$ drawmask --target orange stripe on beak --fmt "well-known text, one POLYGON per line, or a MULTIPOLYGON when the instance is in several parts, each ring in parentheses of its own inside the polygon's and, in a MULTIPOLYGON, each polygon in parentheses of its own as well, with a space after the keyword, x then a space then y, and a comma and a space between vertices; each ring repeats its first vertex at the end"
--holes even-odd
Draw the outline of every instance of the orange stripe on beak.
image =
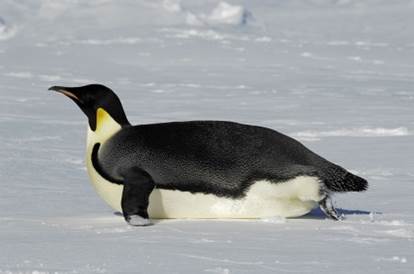
POLYGON ((59 90, 57 91, 71 98, 75 99, 79 101, 78 97, 76 96, 72 93, 68 91, 64 90, 59 90))

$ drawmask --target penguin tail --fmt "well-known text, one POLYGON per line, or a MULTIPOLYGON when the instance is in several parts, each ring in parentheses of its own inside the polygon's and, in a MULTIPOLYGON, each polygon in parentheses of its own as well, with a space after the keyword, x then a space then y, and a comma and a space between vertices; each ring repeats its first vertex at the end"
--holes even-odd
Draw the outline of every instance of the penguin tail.
POLYGON ((338 166, 334 166, 325 171, 324 178, 325 184, 328 190, 335 192, 357 192, 364 191, 368 189, 368 183, 365 179, 353 174, 338 166))

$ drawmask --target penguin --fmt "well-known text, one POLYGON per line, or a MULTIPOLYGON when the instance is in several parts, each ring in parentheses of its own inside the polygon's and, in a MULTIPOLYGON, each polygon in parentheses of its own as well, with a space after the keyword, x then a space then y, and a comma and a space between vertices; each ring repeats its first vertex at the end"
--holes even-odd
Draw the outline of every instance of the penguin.
POLYGON ((101 198, 115 210, 122 212, 126 223, 135 226, 151 225, 151 219, 167 218, 261 218, 274 216, 293 217, 303 216, 319 206, 328 218, 339 221, 341 217, 334 208, 331 198, 332 194, 338 192, 363 191, 369 186, 366 180, 327 160, 313 152, 296 140, 269 128, 226 121, 185 121, 135 125, 131 125, 127 118, 120 100, 110 88, 99 84, 93 84, 77 87, 52 86, 48 89, 63 94, 75 102, 88 118, 86 157, 87 170, 93 186, 101 198))

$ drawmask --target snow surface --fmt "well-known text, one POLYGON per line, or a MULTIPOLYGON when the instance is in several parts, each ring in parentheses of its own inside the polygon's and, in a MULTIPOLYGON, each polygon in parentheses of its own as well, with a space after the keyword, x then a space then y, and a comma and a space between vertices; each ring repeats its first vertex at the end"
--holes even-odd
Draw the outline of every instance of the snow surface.
POLYGON ((28 0, 24 1, 2 0, 0 6, 0 182, 0 273, 337 273, 413 273, 414 265, 414 119, 414 0, 381 0, 201 1, 28 0), (126 225, 121 216, 115 214, 97 197, 88 181, 83 160, 86 134, 86 118, 72 102, 47 90, 50 85, 80 85, 92 82, 104 83, 117 91, 132 122, 141 123, 197 119, 229 120, 266 126, 294 136, 318 153, 368 179, 371 187, 367 192, 336 195, 336 205, 347 220, 339 222, 327 221, 318 209, 303 218, 285 219, 278 217, 248 221, 159 220, 154 226, 139 228, 126 225))

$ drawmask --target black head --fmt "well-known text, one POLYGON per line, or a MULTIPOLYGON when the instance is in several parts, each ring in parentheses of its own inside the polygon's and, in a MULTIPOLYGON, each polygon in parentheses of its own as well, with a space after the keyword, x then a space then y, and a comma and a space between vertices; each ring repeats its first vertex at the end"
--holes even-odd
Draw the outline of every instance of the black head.
POLYGON ((124 112, 122 105, 117 95, 110 89, 102 85, 96 84, 89 85, 78 87, 71 87, 53 86, 48 89, 59 92, 65 95, 74 101, 88 117, 90 129, 95 131, 96 127, 96 115, 98 108, 102 108, 104 110, 117 122, 122 126, 129 125, 129 123, 124 112))

